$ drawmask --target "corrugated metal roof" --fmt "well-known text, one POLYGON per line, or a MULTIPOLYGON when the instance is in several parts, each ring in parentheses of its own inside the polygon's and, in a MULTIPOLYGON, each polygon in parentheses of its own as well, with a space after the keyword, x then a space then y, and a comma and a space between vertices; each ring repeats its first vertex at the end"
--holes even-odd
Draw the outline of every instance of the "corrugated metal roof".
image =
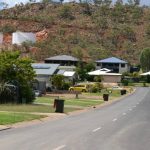
POLYGON ((74 76, 75 72, 76 71, 65 71, 63 75, 66 77, 70 77, 74 76))
POLYGON ((111 58, 107 58, 102 60, 98 60, 95 62, 104 63, 119 63, 124 64, 129 63, 125 61, 115 57, 109 57, 111 58))
POLYGON ((46 64, 42 63, 44 64, 40 63, 33 63, 32 66, 36 73, 36 75, 53 75, 56 70, 59 66, 59 64, 46 64))
POLYGON ((59 75, 63 75, 65 71, 66 70, 60 70, 56 73, 59 75))
POLYGON ((48 58, 44 59, 47 60, 58 60, 71 61, 80 61, 78 59, 72 56, 66 55, 58 55, 56 56, 55 56, 48 58))
POLYGON ((62 75, 66 77, 70 77, 74 76, 75 72, 76 71, 71 71, 59 70, 57 73, 57 74, 62 75))

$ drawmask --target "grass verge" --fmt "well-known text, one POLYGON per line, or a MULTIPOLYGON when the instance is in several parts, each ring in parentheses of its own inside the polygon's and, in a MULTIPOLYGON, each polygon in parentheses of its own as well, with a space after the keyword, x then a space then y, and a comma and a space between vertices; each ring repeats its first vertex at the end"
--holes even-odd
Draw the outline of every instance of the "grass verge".
MULTIPOLYGON (((45 105, 35 105, 37 104, 33 105, 13 105, 9 104, 11 105, 0 105, 0 110, 2 111, 15 112, 30 113, 36 112, 37 113, 53 113, 55 112, 55 108, 54 110, 53 106, 45 105)), ((65 107, 64 110, 65 113, 73 111, 78 110, 77 108, 73 108, 65 107)))
POLYGON ((14 113, 10 112, 12 113, 8 112, 0 112, 0 125, 5 125, 12 124, 24 121, 30 121, 35 119, 39 119, 47 116, 44 115, 36 115, 32 114, 20 113, 14 113))

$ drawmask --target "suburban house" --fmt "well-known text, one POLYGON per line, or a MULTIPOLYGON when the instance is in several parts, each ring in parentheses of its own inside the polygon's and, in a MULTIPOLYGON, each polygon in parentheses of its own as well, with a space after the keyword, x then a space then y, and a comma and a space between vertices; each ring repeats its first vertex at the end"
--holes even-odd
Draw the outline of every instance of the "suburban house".
POLYGON ((47 87, 51 87, 51 83, 50 79, 52 75, 57 74, 58 70, 59 64, 51 64, 37 63, 33 63, 32 66, 36 74, 36 81, 34 85, 35 89, 39 90, 43 92, 45 91, 47 87))
POLYGON ((107 58, 102 60, 97 60, 96 63, 96 68, 98 69, 105 68, 110 69, 112 73, 119 73, 128 72, 130 68, 129 69, 129 65, 128 62, 125 61, 115 57, 109 57, 111 58, 107 58))
POLYGON ((76 57, 71 56, 67 55, 59 55, 55 56, 48 58, 45 59, 45 63, 54 64, 60 64, 60 66, 77 66, 77 65, 79 61, 76 57))
POLYGON ((113 84, 111 83, 118 84, 116 83, 121 82, 121 78, 122 74, 116 73, 111 73, 109 69, 103 68, 101 69, 89 72, 88 74, 90 75, 97 76, 101 76, 102 77, 102 81, 105 85, 106 83, 109 84, 107 83, 113 84))

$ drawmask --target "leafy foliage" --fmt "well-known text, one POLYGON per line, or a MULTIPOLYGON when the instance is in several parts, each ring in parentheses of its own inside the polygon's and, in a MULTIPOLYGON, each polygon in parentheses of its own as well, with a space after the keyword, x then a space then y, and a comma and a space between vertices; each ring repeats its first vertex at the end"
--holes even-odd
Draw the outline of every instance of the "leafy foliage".
POLYGON ((150 48, 145 48, 142 52, 140 57, 140 61, 141 65, 143 71, 145 72, 150 70, 150 58, 149 60, 150 56, 150 48))
POLYGON ((55 88, 59 90, 62 89, 64 80, 64 76, 62 75, 54 75, 52 78, 52 83, 55 88))
MULTIPOLYGON (((95 0, 91 5, 91 1, 80 1, 80 3, 65 3, 63 4, 59 3, 51 2, 51 0, 45 0, 41 3, 29 3, 25 5, 21 4, 17 5, 13 8, 0 11, 0 17, 2 20, 2 24, 0 24, 1 29, 6 25, 12 25, 15 29, 27 32, 37 32, 41 31, 46 28, 49 37, 40 42, 39 41, 34 45, 38 50, 36 54, 31 56, 37 60, 43 60, 44 58, 59 54, 74 54, 79 50, 83 58, 87 57, 91 57, 92 60, 108 57, 112 55, 114 56, 121 57, 132 63, 138 63, 141 50, 145 48, 150 46, 149 29, 150 9, 143 7, 139 6, 139 0, 131 0, 123 4, 122 0, 118 0, 112 7, 111 0, 95 0)), ((11 32, 7 28, 3 31, 11 32)))
POLYGON ((0 30, 0 32, 5 33, 12 33, 16 31, 16 28, 14 26, 7 24, 6 25, 1 27, 0 30))
POLYGON ((60 12, 60 16, 61 18, 73 20, 74 18, 74 17, 72 13, 71 7, 67 5, 64 5, 61 10, 60 12))
MULTIPOLYGON (((26 103, 28 103, 32 102, 33 98, 34 98, 33 95, 32 91, 31 84, 34 79, 35 74, 34 73, 33 69, 31 66, 32 61, 30 59, 26 58, 20 58, 20 54, 18 51, 14 52, 13 52, 7 51, 9 52, 4 52, 0 53, 0 65, 1 63, 0 72, 0 83, 10 83, 17 87, 18 89, 19 99, 18 97, 17 103, 21 103, 22 102, 22 98, 26 99, 26 103)), ((5 91, 7 91, 6 89, 5 91)))

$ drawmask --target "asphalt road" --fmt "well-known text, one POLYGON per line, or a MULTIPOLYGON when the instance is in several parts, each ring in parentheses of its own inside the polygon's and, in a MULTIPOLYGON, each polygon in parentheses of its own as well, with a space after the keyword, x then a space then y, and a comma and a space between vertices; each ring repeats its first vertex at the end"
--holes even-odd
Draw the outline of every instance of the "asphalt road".
POLYGON ((150 150, 150 88, 139 88, 134 94, 112 104, 101 108, 93 109, 93 110, 76 115, 67 116, 58 120, 46 122, 31 126, 13 129, 2 131, 0 133, 0 150, 150 150))

